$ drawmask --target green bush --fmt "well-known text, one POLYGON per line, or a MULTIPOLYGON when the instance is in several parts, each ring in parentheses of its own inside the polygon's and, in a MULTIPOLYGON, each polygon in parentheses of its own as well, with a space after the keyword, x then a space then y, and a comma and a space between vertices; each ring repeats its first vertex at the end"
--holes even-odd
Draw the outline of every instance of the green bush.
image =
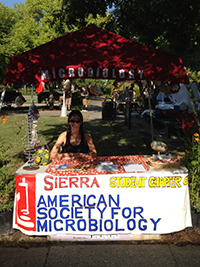
POLYGON ((196 132, 192 135, 191 139, 186 142, 185 165, 188 169, 188 177, 190 193, 190 198, 192 207, 198 212, 200 212, 200 142, 199 133, 196 132))
POLYGON ((11 211, 13 208, 14 201, 15 185, 15 181, 14 176, 9 173, 7 165, 8 163, 8 156, 9 156, 7 152, 8 150, 5 146, 2 139, 0 139, 0 212, 5 211, 11 211))
MULTIPOLYGON (((190 196, 191 204, 194 209, 198 212, 200 212, 200 134, 199 136, 200 127, 196 122, 200 120, 200 114, 198 110, 198 108, 195 104, 193 91, 191 90, 190 86, 191 85, 187 86, 188 92, 190 96, 191 101, 194 103, 194 114, 197 120, 187 121, 186 120, 187 124, 191 127, 187 127, 187 131, 185 135, 185 165, 188 169, 188 177, 190 196)), ((199 85, 197 85, 199 92, 200 90, 199 85)))

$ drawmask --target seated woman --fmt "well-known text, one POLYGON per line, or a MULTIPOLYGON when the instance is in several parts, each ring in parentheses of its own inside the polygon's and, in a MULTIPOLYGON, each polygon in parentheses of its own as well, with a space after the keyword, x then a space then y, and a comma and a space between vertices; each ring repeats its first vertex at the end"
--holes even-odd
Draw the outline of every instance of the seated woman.
POLYGON ((76 110, 74 110, 69 113, 68 119, 69 129, 66 131, 60 134, 54 146, 51 151, 50 155, 52 159, 62 159, 83 158, 97 157, 97 152, 91 136, 88 132, 84 132, 83 127, 83 117, 80 111, 76 110))

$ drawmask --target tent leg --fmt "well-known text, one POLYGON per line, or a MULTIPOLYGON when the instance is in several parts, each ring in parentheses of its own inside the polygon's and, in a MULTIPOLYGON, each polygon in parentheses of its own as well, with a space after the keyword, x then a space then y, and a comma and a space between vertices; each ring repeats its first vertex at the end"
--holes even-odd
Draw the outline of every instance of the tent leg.
POLYGON ((2 92, 0 102, 0 113, 1 111, 1 110, 4 98, 6 90, 7 85, 5 85, 2 92))
POLYGON ((31 88, 31 104, 33 104, 33 92, 34 88, 32 83, 31 88))
POLYGON ((151 132, 152 142, 154 140, 153 127, 153 120, 152 116, 153 118, 152 113, 151 103, 150 94, 150 82, 147 82, 148 90, 148 94, 149 98, 148 96, 148 101, 150 113, 150 120, 151 132))

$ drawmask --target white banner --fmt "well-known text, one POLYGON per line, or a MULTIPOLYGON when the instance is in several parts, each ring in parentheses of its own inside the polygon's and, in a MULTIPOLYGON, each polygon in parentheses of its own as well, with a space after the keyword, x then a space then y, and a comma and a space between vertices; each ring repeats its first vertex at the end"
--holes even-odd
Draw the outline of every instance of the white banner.
POLYGON ((192 226, 191 221, 189 193, 186 174, 172 174, 172 172, 146 172, 144 173, 131 173, 115 174, 60 177, 45 173, 23 175, 16 175, 16 192, 15 209, 13 227, 19 229, 23 232, 29 235, 50 235, 54 234, 93 235, 130 234, 134 235, 139 234, 165 234, 179 231, 192 226))

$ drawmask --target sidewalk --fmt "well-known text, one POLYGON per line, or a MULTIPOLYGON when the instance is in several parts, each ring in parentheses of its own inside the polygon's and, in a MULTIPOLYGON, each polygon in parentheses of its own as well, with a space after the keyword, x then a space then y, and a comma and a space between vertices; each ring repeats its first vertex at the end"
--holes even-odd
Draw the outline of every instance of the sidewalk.
MULTIPOLYGON (((93 98, 88 106, 88 111, 81 111, 83 115, 88 117, 88 121, 101 120, 102 118, 102 106, 103 98, 99 97, 94 97, 96 98, 93 98)), ((39 111, 40 116, 46 116, 57 117, 61 117, 62 113, 61 109, 57 109, 51 110, 46 109, 47 110, 40 110, 39 111)), ((10 113, 6 116, 23 116, 26 114, 24 113, 10 113)), ((38 108, 40 107, 44 107, 44 109, 45 109, 45 104, 41 104, 35 103, 35 104, 38 108)), ((30 103, 24 103, 23 107, 29 107, 30 105, 30 103)), ((15 104, 13 104, 13 107, 15 107, 17 112, 17 108, 15 104)), ((70 111, 66 111, 67 115, 71 112, 70 111)))
POLYGON ((183 246, 152 244, 138 244, 105 242, 107 243, 91 243, 87 244, 83 243, 70 243, 57 246, 53 245, 48 247, 43 247, 21 248, 17 247, 13 248, 1 247, 0 250, 1 257, 0 258, 0 266, 2 267, 7 266, 12 267, 27 267, 32 266, 37 267, 57 267, 64 266, 79 267, 93 266, 97 267, 99 266, 106 267, 104 266, 123 267, 127 266, 142 267, 200 267, 200 246, 189 245, 183 246))

